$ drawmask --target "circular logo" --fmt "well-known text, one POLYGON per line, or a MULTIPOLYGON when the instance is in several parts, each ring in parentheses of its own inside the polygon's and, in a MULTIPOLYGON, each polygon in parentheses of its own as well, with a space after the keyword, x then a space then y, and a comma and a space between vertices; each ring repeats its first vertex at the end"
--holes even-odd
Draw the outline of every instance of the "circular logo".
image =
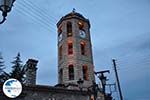
POLYGON ((15 98, 19 96, 21 94, 22 90, 22 86, 20 82, 16 79, 9 79, 6 81, 5 82, 3 85, 3 91, 6 96, 10 98, 15 98))

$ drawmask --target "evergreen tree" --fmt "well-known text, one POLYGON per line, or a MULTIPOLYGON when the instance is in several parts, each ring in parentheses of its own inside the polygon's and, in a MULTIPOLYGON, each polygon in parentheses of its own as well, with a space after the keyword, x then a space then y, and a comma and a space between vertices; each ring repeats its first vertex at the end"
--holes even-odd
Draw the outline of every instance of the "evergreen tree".
POLYGON ((3 83, 10 78, 10 75, 4 71, 3 72, 0 76, 0 83, 3 83))
POLYGON ((10 77, 10 75, 4 71, 5 67, 4 62, 1 51, 0 54, 0 83, 2 83, 9 79, 10 77))
POLYGON ((4 71, 5 67, 4 66, 4 62, 1 51, 0 54, 0 75, 2 75, 4 71))
POLYGON ((24 73, 25 75, 23 64, 22 66, 22 62, 20 58, 20 54, 19 52, 12 63, 13 64, 12 68, 12 72, 10 73, 10 77, 13 78, 14 78, 20 81, 21 82, 25 81, 24 80, 24 73))
POLYGON ((0 84, 2 81, 2 83, 8 78, 7 75, 10 76, 4 71, 5 67, 4 62, 1 51, 0 53, 0 84))

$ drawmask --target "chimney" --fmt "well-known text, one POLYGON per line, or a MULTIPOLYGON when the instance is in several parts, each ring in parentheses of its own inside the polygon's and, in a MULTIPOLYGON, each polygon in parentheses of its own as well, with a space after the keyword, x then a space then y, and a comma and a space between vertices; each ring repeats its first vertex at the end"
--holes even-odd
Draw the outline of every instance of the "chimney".
POLYGON ((38 61, 33 59, 28 59, 28 60, 25 65, 26 69, 25 76, 25 85, 36 85, 36 74, 37 66, 36 68, 38 61))

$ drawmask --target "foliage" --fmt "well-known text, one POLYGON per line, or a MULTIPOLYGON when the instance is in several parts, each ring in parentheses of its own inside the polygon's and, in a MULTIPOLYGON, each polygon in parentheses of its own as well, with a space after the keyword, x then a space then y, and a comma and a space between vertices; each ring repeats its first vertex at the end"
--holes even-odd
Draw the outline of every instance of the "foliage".
POLYGON ((0 76, 2 74, 5 68, 4 62, 1 51, 0 54, 0 76))
POLYGON ((10 74, 10 78, 14 78, 20 81, 21 82, 25 81, 24 80, 25 70, 24 72, 24 67, 20 58, 20 54, 19 52, 12 63, 13 64, 12 68, 12 72, 10 74))
POLYGON ((5 82, 8 78, 9 80, 10 75, 4 71, 5 67, 4 62, 4 60, 2 56, 2 53, 0 51, 0 83, 1 83, 5 82))
POLYGON ((12 69, 13 70, 9 73, 8 73, 4 71, 5 67, 3 58, 1 52, 0 55, 0 83, 2 83, 11 78, 15 78, 16 79, 23 83, 24 81, 25 72, 25 68, 22 63, 20 56, 20 53, 18 53, 16 57, 15 57, 13 62, 10 62, 13 64, 12 69))

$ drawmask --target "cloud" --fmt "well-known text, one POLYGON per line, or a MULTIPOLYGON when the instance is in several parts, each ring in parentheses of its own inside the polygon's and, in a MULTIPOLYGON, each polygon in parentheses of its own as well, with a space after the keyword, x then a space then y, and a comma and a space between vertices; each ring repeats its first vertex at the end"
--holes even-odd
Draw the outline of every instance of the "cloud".
MULTIPOLYGON (((117 64, 120 70, 118 70, 120 78, 122 88, 126 98, 129 100, 138 100, 138 96, 142 95, 145 100, 149 97, 149 87, 140 87, 138 86, 146 86, 148 82, 145 77, 149 78, 149 72, 146 76, 142 75, 149 70, 150 46, 150 41, 149 34, 150 30, 149 26, 150 26, 149 0, 124 0, 120 1, 116 0, 102 1, 89 1, 85 0, 81 1, 74 1, 66 0, 68 1, 61 0, 57 0, 54 2, 50 0, 27 0, 29 1, 23 0, 19 1, 16 1, 12 10, 8 15, 5 23, 0 26, 0 49, 3 53, 4 58, 6 61, 6 65, 10 66, 10 62, 19 50, 24 62, 29 58, 34 58, 39 60, 37 78, 37 83, 40 84, 53 85, 57 83, 57 38, 56 24, 59 19, 66 14, 72 11, 72 8, 76 8, 76 11, 81 13, 84 16, 90 20, 91 26, 91 33, 93 48, 93 56, 96 69, 97 70, 112 69, 112 63, 111 58, 117 58, 117 64), (33 2, 29 4, 29 2, 33 2)), ((111 77, 115 80, 114 76, 111 77)), ((9 67, 6 69, 11 69, 9 67)))

